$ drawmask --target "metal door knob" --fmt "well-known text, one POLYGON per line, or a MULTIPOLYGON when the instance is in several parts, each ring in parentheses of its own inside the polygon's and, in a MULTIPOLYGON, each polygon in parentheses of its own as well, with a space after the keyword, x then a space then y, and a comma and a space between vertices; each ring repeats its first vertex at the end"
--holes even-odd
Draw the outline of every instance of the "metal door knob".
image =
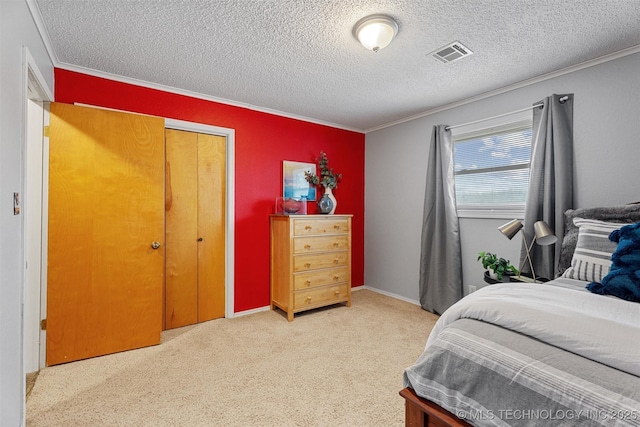
POLYGON ((157 249, 162 245, 159 242, 155 241, 151 244, 152 249, 157 249))

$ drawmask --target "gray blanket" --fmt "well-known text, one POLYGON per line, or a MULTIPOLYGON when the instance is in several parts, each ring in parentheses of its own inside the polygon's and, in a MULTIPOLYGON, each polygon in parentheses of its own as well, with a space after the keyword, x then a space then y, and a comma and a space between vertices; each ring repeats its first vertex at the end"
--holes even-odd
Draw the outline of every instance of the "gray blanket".
POLYGON ((419 396, 426 398, 476 426, 640 426, 640 378, 498 326, 471 319, 460 319, 447 326, 432 342, 417 362, 404 372, 404 385, 413 388, 419 396))
POLYGON ((564 278, 559 278, 544 284, 526 283, 502 283, 482 288, 460 300, 442 315, 432 330, 427 342, 427 346, 450 324, 459 318, 468 318, 494 324, 518 332, 568 351, 640 377, 640 323, 640 304, 613 297, 594 294, 585 290, 586 282, 564 278))

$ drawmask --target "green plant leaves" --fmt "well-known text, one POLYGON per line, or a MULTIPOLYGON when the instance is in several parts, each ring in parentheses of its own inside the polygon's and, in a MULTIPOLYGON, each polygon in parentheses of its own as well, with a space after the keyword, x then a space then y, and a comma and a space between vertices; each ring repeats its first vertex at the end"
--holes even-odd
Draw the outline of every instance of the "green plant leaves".
POLYGON ((503 275, 518 275, 519 271, 514 266, 510 264, 510 261, 500 257, 500 258, 495 254, 488 252, 483 252, 479 253, 477 261, 481 261, 484 269, 490 269, 494 271, 498 279, 498 280, 502 280, 503 275))

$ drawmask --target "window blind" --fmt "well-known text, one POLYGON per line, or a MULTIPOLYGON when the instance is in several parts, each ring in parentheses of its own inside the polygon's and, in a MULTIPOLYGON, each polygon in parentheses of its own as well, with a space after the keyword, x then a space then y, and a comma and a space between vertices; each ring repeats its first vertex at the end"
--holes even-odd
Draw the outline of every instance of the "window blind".
POLYGON ((482 130, 457 136, 454 142, 455 181, 457 202, 458 206, 482 206, 490 208, 499 205, 524 205, 527 194, 531 153, 531 121, 525 121, 482 130))

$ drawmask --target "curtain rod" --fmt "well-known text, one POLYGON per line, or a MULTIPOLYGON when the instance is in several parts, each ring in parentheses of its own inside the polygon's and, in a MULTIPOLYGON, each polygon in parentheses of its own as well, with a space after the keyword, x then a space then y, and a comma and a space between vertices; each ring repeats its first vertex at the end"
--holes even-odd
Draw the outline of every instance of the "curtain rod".
MULTIPOLYGON (((544 104, 540 103, 529 107, 514 111, 487 118, 485 118, 457 125, 451 126, 447 126, 444 130, 449 130, 460 127, 499 118, 509 115, 515 114, 536 108, 542 108, 544 104)), ((558 99, 560 103, 566 102, 569 98, 569 96, 564 96, 558 99)))

